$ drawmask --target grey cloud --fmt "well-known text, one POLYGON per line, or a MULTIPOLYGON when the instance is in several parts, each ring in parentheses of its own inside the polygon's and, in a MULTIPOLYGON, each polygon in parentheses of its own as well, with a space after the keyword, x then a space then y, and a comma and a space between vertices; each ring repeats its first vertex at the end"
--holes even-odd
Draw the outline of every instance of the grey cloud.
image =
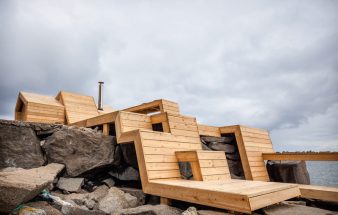
MULTIPOLYGON (((279 150, 283 148, 282 141, 285 136, 304 136, 306 128, 317 128, 329 117, 337 114, 336 105, 338 101, 338 48, 337 37, 338 5, 337 1, 310 1, 304 2, 284 1, 280 2, 262 1, 249 2, 245 1, 215 1, 211 2, 195 1, 149 1, 135 2, 103 1, 97 2, 85 1, 0 1, 0 87, 1 109, 0 116, 12 116, 18 90, 24 90, 53 95, 62 89, 96 96, 96 81, 102 80, 106 81, 104 92, 104 102, 118 109, 159 98, 165 98, 178 101, 184 114, 196 116, 200 122, 214 125, 243 124, 266 128, 271 131, 279 150)), ((309 138, 313 138, 308 148, 318 149, 318 142, 328 140, 330 148, 337 143, 337 131, 329 129, 322 138, 308 132, 309 138)), ((297 140, 287 139, 296 149, 297 140)))

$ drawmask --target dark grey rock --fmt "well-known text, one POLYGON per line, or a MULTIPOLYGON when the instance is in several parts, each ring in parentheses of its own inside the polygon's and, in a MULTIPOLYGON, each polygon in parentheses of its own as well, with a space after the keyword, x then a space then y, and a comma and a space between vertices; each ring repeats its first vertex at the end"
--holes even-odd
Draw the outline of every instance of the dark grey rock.
POLYGON ((146 194, 140 189, 124 187, 121 187, 120 190, 124 191, 122 192, 128 193, 133 196, 137 198, 137 203, 138 201, 137 206, 139 206, 144 205, 146 200, 146 194))
POLYGON ((0 212, 7 213, 14 209, 20 204, 26 202, 30 200, 40 193, 43 189, 47 188, 53 181, 56 176, 65 166, 61 164, 57 164, 53 163, 46 166, 27 170, 25 169, 15 171, 7 172, 0 172, 0 212))
POLYGON ((304 206, 302 205, 298 205, 284 204, 282 203, 280 204, 268 207, 263 209, 264 214, 267 215, 283 215, 287 214, 298 215, 337 215, 338 213, 336 212, 326 210, 318 208, 304 206))
POLYGON ((107 195, 100 200, 98 205, 99 209, 100 210, 105 212, 106 213, 114 213, 122 209, 136 207, 138 203, 138 202, 137 198, 129 194, 130 193, 125 193, 121 190, 115 187, 111 187, 108 191, 107 195))
POLYGON ((216 137, 206 136, 202 136, 201 139, 207 143, 217 142, 218 143, 232 143, 230 142, 234 139, 230 137, 216 137))
POLYGON ((131 166, 135 169, 138 169, 138 165, 136 153, 134 145, 134 143, 129 143, 127 144, 122 144, 120 145, 123 156, 123 159, 125 163, 131 166))
POLYGON ((208 147, 212 149, 212 150, 219 151, 223 151, 227 153, 235 153, 235 146, 230 144, 226 144, 218 142, 212 142, 208 144, 208 147))
POLYGON ((81 207, 77 205, 64 205, 61 210, 64 215, 105 215, 107 214, 103 212, 98 210, 88 210, 85 206, 81 207))
POLYGON ((204 143, 202 143, 201 146, 202 146, 202 150, 206 150, 211 151, 211 149, 204 143))
POLYGON ((16 121, 12 121, 0 120, 0 168, 11 167, 19 167, 27 169, 39 167, 43 165, 45 161, 42 151, 40 147, 40 140, 36 135, 34 129, 27 123, 23 123, 16 121))
POLYGON ((84 178, 68 178, 60 177, 56 186, 57 187, 62 190, 64 190, 70 192, 80 192, 81 190, 81 186, 82 186, 84 182, 84 178))
POLYGON ((114 152, 113 137, 104 135, 100 132, 96 132, 91 129, 78 128, 74 127, 63 127, 63 128, 55 132, 51 136, 47 137, 45 144, 42 146, 47 155, 48 162, 64 163, 66 167, 66 173, 68 176, 75 177, 93 170, 112 164, 114 160, 114 152))
POLYGON ((115 185, 115 181, 111 178, 108 178, 102 181, 102 183, 103 183, 109 187, 113 187, 115 185))
POLYGON ((110 175, 123 181, 136 181, 140 180, 140 176, 138 171, 132 167, 127 167, 127 168, 122 171, 123 172, 118 172, 110 171, 109 174, 110 175))
POLYGON ((90 193, 75 193, 69 194, 67 195, 54 192, 50 193, 54 196, 56 196, 67 202, 73 202, 78 205, 80 206, 84 206, 89 209, 98 209, 98 203, 101 199, 107 195, 108 191, 109 188, 107 186, 103 185, 104 186, 100 186, 90 193))
POLYGON ((306 167, 306 162, 304 161, 268 161, 266 165, 269 176, 271 181, 278 182, 294 183, 301 184, 310 184, 310 179, 309 174, 306 167))
POLYGON ((144 205, 138 207, 126 209, 121 209, 111 214, 113 215, 181 215, 181 210, 176 208, 165 205, 144 205))
POLYGON ((181 172, 181 177, 185 179, 191 179, 193 176, 191 166, 189 162, 179 162, 178 165, 179 163, 180 174, 181 172))
POLYGON ((227 160, 228 165, 230 173, 240 177, 245 175, 244 174, 244 173, 240 159, 239 161, 227 160))
POLYGON ((240 156, 239 153, 234 153, 236 154, 226 154, 226 158, 229 160, 237 161, 240 160, 240 156))

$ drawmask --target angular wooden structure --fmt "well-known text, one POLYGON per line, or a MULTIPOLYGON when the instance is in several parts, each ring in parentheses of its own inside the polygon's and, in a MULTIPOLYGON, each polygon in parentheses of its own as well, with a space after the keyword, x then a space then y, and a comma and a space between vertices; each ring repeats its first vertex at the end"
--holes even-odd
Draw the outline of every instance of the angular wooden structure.
POLYGON ((64 124, 65 122, 65 116, 64 107, 59 101, 52 97, 36 94, 34 93, 20 92, 17 101, 15 109, 15 119, 17 120, 35 122, 55 123, 59 123, 64 124))
MULTIPOLYGON (((297 154, 287 155, 278 154, 274 152, 269 134, 266 130, 248 127, 240 125, 218 127, 198 124, 196 118, 182 115, 181 114, 177 103, 161 99, 135 106, 119 111, 98 112, 93 98, 63 91, 54 98, 20 93, 16 108, 16 119, 29 121, 34 120, 41 122, 57 122, 85 127, 101 127, 104 134, 116 134, 118 144, 134 143, 139 167, 143 192, 150 194, 157 195, 162 198, 161 202, 170 202, 169 198, 247 213, 298 196, 332 201, 337 201, 338 189, 324 187, 270 182, 264 163, 264 159, 309 159, 308 155, 297 154), (200 137, 201 135, 218 137, 223 136, 234 135, 238 146, 246 180, 237 180, 231 179, 226 158, 224 152, 208 151, 202 151, 200 137), (195 180, 182 180, 180 172, 178 162, 190 162, 195 180)), ((337 160, 337 153, 327 155, 321 154, 312 156, 313 160, 327 159, 332 160, 337 160)))
POLYGON ((46 123, 50 123, 69 124, 73 123, 100 115, 108 113, 114 110, 108 106, 104 106, 104 110, 102 111, 97 110, 97 107, 93 97, 63 91, 60 91, 55 98, 51 96, 42 95, 33 93, 24 92, 20 92, 18 96, 16 105, 15 110, 15 120, 46 123))
POLYGON ((64 106, 65 110, 66 120, 66 124, 70 124, 79 121, 93 117, 98 116, 99 114, 98 110, 93 97, 91 96, 86 96, 78 94, 61 91, 56 97, 57 100, 64 106))
MULTIPOLYGON (((161 196, 163 198, 174 199, 221 208, 247 213, 278 202, 295 197, 300 196, 300 192, 298 186, 293 184, 288 184, 243 180, 235 180, 230 178, 229 170, 224 152, 203 151, 201 147, 200 136, 197 123, 195 118, 163 112, 153 115, 149 115, 124 111, 118 111, 107 114, 81 121, 74 124, 75 125, 87 127, 100 126, 110 128, 109 124, 114 124, 116 129, 117 142, 121 144, 133 142, 135 146, 142 183, 142 188, 145 193, 161 196), (194 181, 186 180, 181 179, 178 161, 183 162, 191 162, 193 169, 194 181), (153 131, 153 124, 161 123, 163 127, 167 127, 166 131, 153 131)), ((104 133, 109 134, 109 130, 105 129, 104 133)))
MULTIPOLYGON (((248 180, 263 181, 270 181, 269 176, 265 164, 265 160, 301 160, 324 161, 338 161, 338 152, 300 153, 301 152, 293 153, 276 153, 274 152, 272 143, 267 130, 260 129, 239 125, 218 127, 203 125, 204 126, 199 125, 199 131, 201 135, 212 136, 219 136, 223 135, 234 134, 237 142, 245 177, 248 180)), ((338 188, 321 186, 307 185, 298 185, 301 193, 302 197, 322 200, 338 202, 338 188)))

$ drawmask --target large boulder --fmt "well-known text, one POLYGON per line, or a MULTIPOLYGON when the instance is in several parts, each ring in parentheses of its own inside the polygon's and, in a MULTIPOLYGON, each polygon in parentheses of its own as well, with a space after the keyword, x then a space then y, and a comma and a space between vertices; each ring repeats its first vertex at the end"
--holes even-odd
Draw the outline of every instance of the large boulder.
POLYGON ((47 215, 62 215, 61 211, 58 210, 45 201, 35 201, 37 202, 32 202, 25 204, 28 205, 30 207, 38 209, 41 209, 45 211, 47 215))
POLYGON ((310 179, 309 174, 306 167, 306 162, 304 161, 268 161, 266 165, 269 176, 271 181, 278 182, 294 183, 301 184, 310 184, 310 179))
POLYGON ((100 186, 90 193, 75 193, 69 194, 67 195, 54 192, 52 192, 52 195, 58 197, 63 200, 67 202, 73 202, 79 206, 82 207, 86 207, 87 209, 94 210, 92 209, 97 210, 98 208, 98 203, 101 199, 107 195, 108 191, 109 188, 107 186, 103 185, 104 186, 100 186))
POLYGON ((99 210, 103 211, 106 213, 114 213, 122 209, 136 207, 138 204, 138 199, 128 193, 125 193, 119 189, 115 187, 111 187, 113 188, 110 188, 106 196, 102 198, 99 202, 99 210))
POLYGON ((60 177, 56 186, 60 189, 69 192, 80 192, 81 190, 81 186, 82 186, 84 182, 84 178, 68 178, 60 177))
POLYGON ((68 176, 75 177, 92 170, 112 164, 114 160, 114 152, 113 137, 104 135, 100 132, 97 132, 91 129, 72 127, 63 127, 63 128, 53 133, 51 136, 47 137, 46 142, 42 146, 47 156, 48 162, 55 162, 65 164, 66 168, 66 173, 68 176))
POLYGON ((120 180, 125 181, 136 181, 140 180, 140 175, 138 171, 132 167, 128 167, 120 171, 112 171, 108 172, 108 174, 120 180))
POLYGON ((280 203, 282 204, 272 206, 270 207, 264 208, 263 211, 265 215, 283 215, 287 214, 298 215, 338 215, 338 212, 335 212, 318 208, 313 207, 309 207, 300 205, 296 205, 286 204, 280 203))
POLYGON ((112 215, 156 215, 181 215, 181 210, 176 208, 165 205, 144 205, 135 208, 123 209, 113 212, 112 215))
POLYGON ((136 153, 134 143, 128 143, 126 144, 122 144, 120 145, 123 157, 124 162, 129 165, 136 169, 138 169, 138 165, 136 153))
POLYGON ((120 188, 123 192, 128 193, 133 196, 137 198, 138 204, 136 205, 140 206, 145 204, 146 199, 146 195, 141 189, 125 187, 122 187, 120 188))
POLYGON ((227 153, 235 153, 235 146, 231 144, 227 144, 218 142, 210 142, 212 143, 208 144, 208 147, 213 150, 218 151, 223 151, 227 153))
POLYGON ((46 166, 27 170, 23 169, 7 172, 0 172, 0 212, 8 213, 20 204, 28 201, 33 198, 37 195, 44 189, 48 187, 53 181, 56 176, 64 167, 64 165, 60 164, 53 163, 46 166))
POLYGON ((29 123, 14 121, 0 120, 0 168, 11 167, 19 167, 27 169, 39 167, 43 165, 45 161, 42 151, 40 147, 40 139, 36 135, 34 130, 29 123))

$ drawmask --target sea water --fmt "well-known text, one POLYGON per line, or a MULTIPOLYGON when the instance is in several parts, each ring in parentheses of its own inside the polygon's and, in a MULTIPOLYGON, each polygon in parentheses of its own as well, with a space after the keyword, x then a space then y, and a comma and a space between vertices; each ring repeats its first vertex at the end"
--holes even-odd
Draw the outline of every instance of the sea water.
POLYGON ((306 161, 307 167, 310 177, 311 184, 314 185, 331 186, 338 187, 338 162, 334 161, 306 161))

